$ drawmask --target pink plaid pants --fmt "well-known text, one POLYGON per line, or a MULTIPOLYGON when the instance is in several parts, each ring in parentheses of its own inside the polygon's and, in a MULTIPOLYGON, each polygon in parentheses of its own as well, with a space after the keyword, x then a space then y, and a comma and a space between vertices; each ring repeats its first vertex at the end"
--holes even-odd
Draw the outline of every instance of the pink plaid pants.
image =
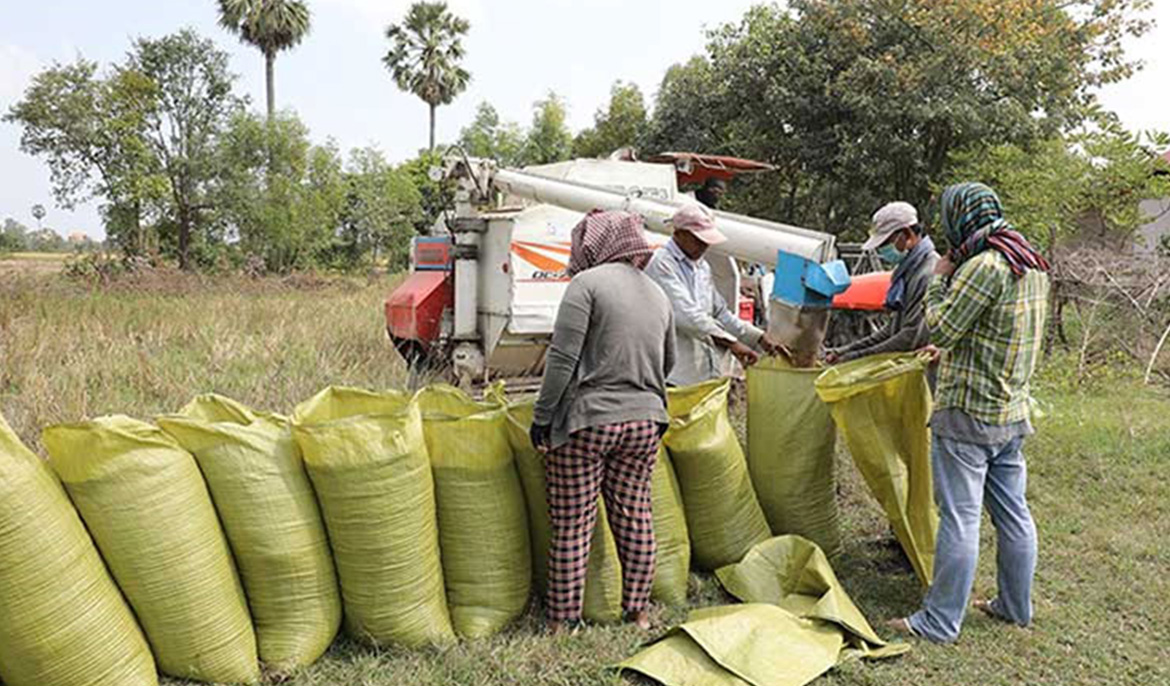
POLYGON ((651 507, 651 479, 659 443, 658 424, 650 420, 585 428, 573 433, 567 443, 549 452, 546 458, 547 495, 552 529, 552 540, 549 553, 548 616, 551 621, 577 621, 582 615, 584 585, 593 531, 597 520, 599 492, 604 498, 609 523, 615 538, 622 570, 624 610, 628 613, 642 612, 648 605, 655 569, 656 546, 651 507))

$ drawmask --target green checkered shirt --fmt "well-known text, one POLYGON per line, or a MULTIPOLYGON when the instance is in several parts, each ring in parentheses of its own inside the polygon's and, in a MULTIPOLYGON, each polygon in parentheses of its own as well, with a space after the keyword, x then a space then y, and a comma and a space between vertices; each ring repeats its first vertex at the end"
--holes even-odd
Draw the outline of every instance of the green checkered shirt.
POLYGON ((1049 282, 1046 273, 1030 269, 1020 279, 1014 276, 1005 258, 996 250, 986 250, 961 265, 948 285, 947 279, 936 274, 927 291, 927 322, 931 330, 931 342, 944 351, 939 372, 935 409, 957 409, 982 422, 999 426, 1028 419, 1030 403, 1030 381, 1040 355, 1047 317, 1049 282))

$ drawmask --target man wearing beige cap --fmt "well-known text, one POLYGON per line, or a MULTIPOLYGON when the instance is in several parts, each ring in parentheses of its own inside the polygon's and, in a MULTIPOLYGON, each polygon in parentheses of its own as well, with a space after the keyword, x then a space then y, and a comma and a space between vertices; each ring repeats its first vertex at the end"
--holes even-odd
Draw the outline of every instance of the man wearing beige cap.
POLYGON ((672 386, 686 386, 719 377, 722 372, 720 362, 724 351, 730 352, 746 367, 759 360, 759 351, 777 355, 783 348, 762 331, 737 317, 715 289, 709 265, 702 258, 709 247, 723 243, 727 239, 715 226, 714 215, 705 207, 695 204, 682 208, 672 217, 673 237, 665 246, 657 251, 644 271, 663 289, 673 306, 677 350, 674 368, 666 381, 672 386))
POLYGON ((870 236, 862 248, 867 251, 876 251, 880 258, 894 269, 884 307, 890 315, 884 326, 873 334, 844 346, 827 350, 825 354, 826 361, 831 364, 882 353, 914 351, 927 346, 931 337, 925 316, 925 296, 935 266, 940 258, 930 237, 924 235, 915 206, 905 202, 893 202, 884 206, 874 215, 870 236))

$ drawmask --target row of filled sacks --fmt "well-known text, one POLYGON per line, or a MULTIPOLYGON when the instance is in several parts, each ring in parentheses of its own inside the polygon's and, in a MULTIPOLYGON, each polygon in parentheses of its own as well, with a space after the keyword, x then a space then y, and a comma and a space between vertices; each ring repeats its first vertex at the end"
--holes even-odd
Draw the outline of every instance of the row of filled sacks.
MULTIPOLYGON (((172 676, 216 683, 254 683, 261 679, 260 663, 279 674, 314 662, 329 647, 341 622, 341 605, 333 561, 314 494, 286 418, 258 414, 225 398, 200 396, 179 413, 158 418, 158 426, 120 415, 56 426, 44 430, 44 441, 59 490, 62 483, 71 501, 53 505, 53 516, 62 522, 81 517, 105 565, 88 571, 78 582, 97 586, 115 586, 134 620, 129 627, 117 624, 118 640, 105 640, 96 633, 45 637, 46 627, 39 628, 42 644, 29 643, 38 634, 23 632, 0 648, 0 674, 10 686, 156 683, 155 669, 172 676), (135 646, 148 646, 149 670, 117 677, 89 670, 57 679, 31 679, 21 672, 51 659, 71 660, 90 653, 124 662, 128 636, 138 636, 135 646), (9 655, 7 648, 23 643, 28 653, 9 655)), ((45 577, 39 602, 44 607, 59 605, 69 597, 69 589, 45 577)), ((0 532, 0 556, 19 555, 18 538, 0 532)), ((19 580, 0 581, 0 604, 21 590, 19 580)), ((58 626, 77 625, 85 621, 86 607, 74 607, 58 626)), ((52 503, 52 489, 47 484, 26 496, 31 502, 52 503)), ((15 449, 6 449, 0 457, 10 467, 15 449)), ((115 624, 106 623, 106 639, 115 633, 115 624)))
MULTIPOLYGON (((160 670, 171 675, 223 683, 256 681, 257 659, 280 671, 314 662, 333 640, 343 613, 350 633, 376 643, 418 646, 493 634, 524 611, 532 584, 543 594, 550 532, 545 500, 543 460, 527 440, 532 404, 478 403, 450 387, 433 387, 416 394, 329 388, 296 408, 293 420, 257 413, 224 398, 203 395, 178 414, 158 418, 158 427, 121 416, 50 428, 44 435, 51 459, 136 616, 160 670)), ((670 391, 671 427, 654 473, 654 512, 659 551, 654 597, 665 604, 685 603, 689 566, 711 569, 739 560, 749 548, 770 535, 727 413, 727 381, 670 391)), ((586 617, 600 622, 620 617, 621 577, 613 538, 602 518, 595 537, 586 589, 586 617)), ((9 657, 0 649, 0 675, 12 686, 34 683, 88 684, 92 682, 5 676, 36 659, 9 657)), ((50 640, 44 644, 63 654, 85 654, 50 640)), ((0 595, 13 596, 20 583, 0 583, 0 595)), ((0 553, 8 553, 13 536, 2 536, 0 553)), ((58 516, 77 518, 67 506, 58 516)), ((37 636, 27 627, 13 635, 37 636)))
MULTIPOLYGON (((8 432, 3 460, 37 468, 32 500, 6 499, 7 514, 38 513, 35 503, 51 502, 56 517, 73 523, 73 536, 92 562, 67 583, 105 584, 105 601, 123 612, 122 621, 101 620, 120 640, 95 642, 101 631, 60 631, 46 641, 37 621, 7 623, 12 640, 0 649, 0 676, 10 685, 111 683, 99 669, 89 677, 29 678, 20 672, 96 649, 141 667, 142 684, 152 681, 155 667, 170 675, 218 683, 249 683, 259 679, 257 660, 280 672, 315 662, 336 635, 343 613, 350 633, 374 643, 420 646, 494 634, 525 610, 533 580, 543 590, 550 533, 544 497, 543 464, 517 423, 524 407, 475 402, 454 388, 432 387, 415 394, 329 388, 295 409, 295 423, 277 415, 260 415, 222 396, 202 395, 177 414, 157 418, 158 426, 121 416, 53 427, 44 432, 51 462, 107 561, 108 574, 55 476, 8 432)), ((662 554, 654 595, 665 603, 685 602, 689 549, 676 483, 665 458, 655 472, 655 499, 662 554)), ((603 571, 591 618, 609 622, 620 617, 621 581, 612 535, 602 526, 593 566, 603 571)), ((24 560, 28 541, 0 525, 0 556, 24 560)), ((49 590, 23 605, 50 614, 68 592, 49 590)), ((0 604, 21 599, 28 580, 0 578, 0 604)), ((113 682, 140 683, 123 674, 113 682)))

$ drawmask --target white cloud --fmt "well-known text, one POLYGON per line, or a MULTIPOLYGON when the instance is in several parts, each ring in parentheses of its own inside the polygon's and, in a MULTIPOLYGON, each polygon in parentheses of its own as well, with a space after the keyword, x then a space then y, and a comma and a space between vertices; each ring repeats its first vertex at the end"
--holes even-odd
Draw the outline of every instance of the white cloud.
POLYGON ((31 52, 16 45, 6 44, 0 46, 0 109, 6 110, 9 105, 20 98, 23 94, 31 77, 37 72, 41 65, 40 60, 31 52))

